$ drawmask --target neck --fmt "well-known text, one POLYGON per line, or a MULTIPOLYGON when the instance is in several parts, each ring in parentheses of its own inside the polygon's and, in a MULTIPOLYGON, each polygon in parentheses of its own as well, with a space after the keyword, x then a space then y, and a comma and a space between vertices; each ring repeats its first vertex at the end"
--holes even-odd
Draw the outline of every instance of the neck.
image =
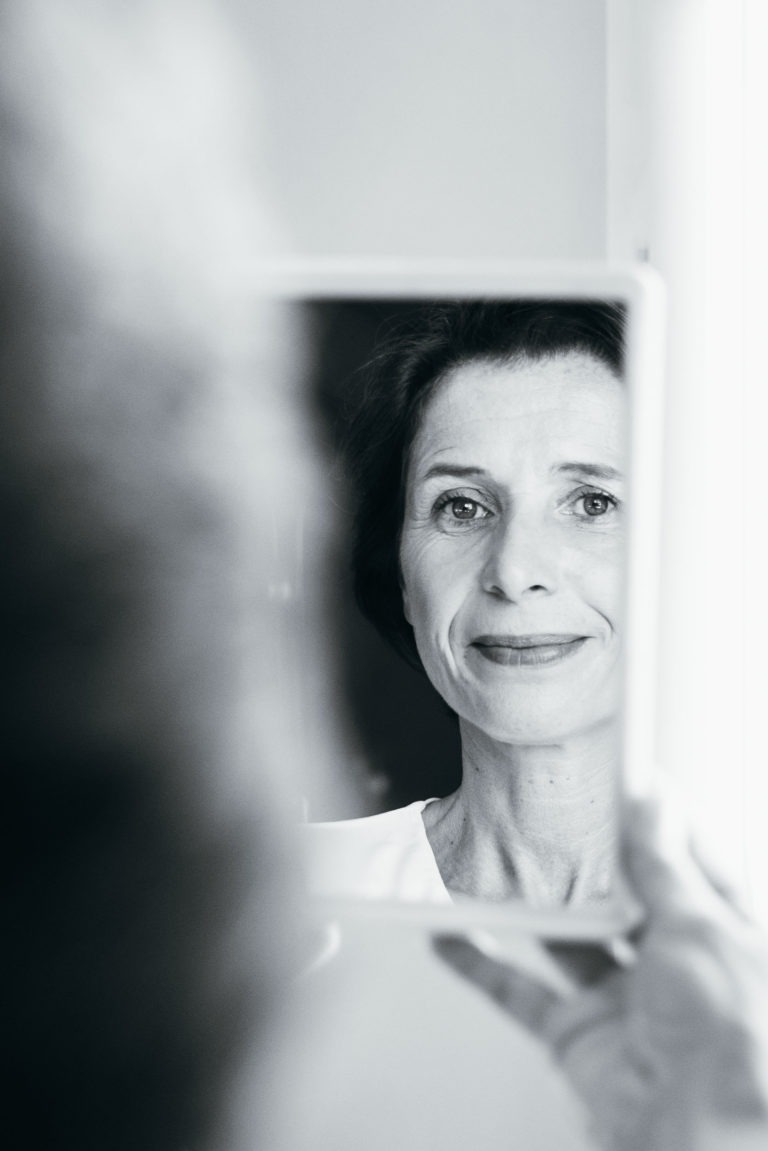
POLYGON ((516 896, 538 906, 594 901, 605 897, 610 887, 615 843, 615 792, 619 758, 618 727, 611 722, 552 745, 501 744, 462 720, 463 780, 457 792, 425 810, 425 826, 445 883, 451 890, 494 899, 516 896))

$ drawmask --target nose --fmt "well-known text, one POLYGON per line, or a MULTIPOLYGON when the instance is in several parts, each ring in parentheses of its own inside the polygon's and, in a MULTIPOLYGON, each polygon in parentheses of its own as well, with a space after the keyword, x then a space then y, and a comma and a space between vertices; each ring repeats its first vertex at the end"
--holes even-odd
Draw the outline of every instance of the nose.
POLYGON ((488 548, 482 574, 482 586, 489 594, 514 602, 530 596, 552 594, 558 586, 558 557, 555 542, 540 521, 532 517, 517 516, 500 525, 486 543, 488 548))

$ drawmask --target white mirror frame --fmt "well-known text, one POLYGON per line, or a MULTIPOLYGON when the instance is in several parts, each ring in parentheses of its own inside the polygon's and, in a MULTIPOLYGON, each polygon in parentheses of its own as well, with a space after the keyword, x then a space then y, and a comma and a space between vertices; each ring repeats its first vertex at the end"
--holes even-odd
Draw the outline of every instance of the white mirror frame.
MULTIPOLYGON (((627 555, 627 597, 624 716, 624 754, 622 794, 642 794, 651 788, 655 772, 663 430, 664 288, 658 275, 646 265, 581 262, 512 262, 285 259, 258 267, 256 290, 273 300, 295 302, 326 299, 508 298, 609 299, 624 302, 629 310, 626 356, 626 381, 630 397, 629 457, 630 525, 627 555)), ((595 909, 532 909, 521 901, 493 905, 470 899, 450 905, 322 899, 316 909, 322 920, 386 918, 418 924, 430 930, 465 931, 484 927, 502 935, 509 930, 562 940, 606 939, 624 932, 639 921, 643 912, 623 885, 618 867, 615 899, 595 909)))

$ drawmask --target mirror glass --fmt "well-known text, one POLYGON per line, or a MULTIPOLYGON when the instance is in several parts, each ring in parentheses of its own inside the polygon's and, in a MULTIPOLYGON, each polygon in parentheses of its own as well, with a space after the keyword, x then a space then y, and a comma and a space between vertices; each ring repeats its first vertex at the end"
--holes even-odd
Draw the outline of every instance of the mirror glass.
POLYGON ((335 702, 348 735, 346 772, 356 792, 354 809, 309 788, 304 835, 310 891, 321 900, 436 908, 475 902, 547 912, 612 913, 617 901, 617 805, 623 762, 631 428, 637 291, 618 280, 602 287, 573 275, 561 284, 501 285, 414 290, 414 280, 378 287, 375 281, 293 289, 306 333, 306 387, 325 467, 323 492, 333 511, 326 551, 323 602, 326 642, 332 643, 335 702))

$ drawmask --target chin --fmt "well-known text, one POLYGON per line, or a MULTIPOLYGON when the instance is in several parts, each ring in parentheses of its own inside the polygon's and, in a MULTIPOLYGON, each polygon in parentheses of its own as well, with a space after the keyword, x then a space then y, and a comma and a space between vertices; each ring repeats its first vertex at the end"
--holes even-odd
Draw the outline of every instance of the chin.
POLYGON ((464 721, 494 740, 504 743, 547 744, 582 736, 617 723, 621 712, 622 692, 621 677, 616 674, 616 667, 611 667, 596 675, 584 674, 577 683, 518 685, 511 690, 489 691, 486 686, 475 685, 468 691, 454 688, 449 704, 464 721))
POLYGON ((619 716, 617 708, 608 708, 589 712, 569 713, 568 709, 562 707, 543 710, 539 708, 532 709, 521 706, 505 708, 503 713, 456 709, 462 720, 498 743, 543 746, 562 743, 570 739, 587 738, 591 734, 617 724, 619 716))

